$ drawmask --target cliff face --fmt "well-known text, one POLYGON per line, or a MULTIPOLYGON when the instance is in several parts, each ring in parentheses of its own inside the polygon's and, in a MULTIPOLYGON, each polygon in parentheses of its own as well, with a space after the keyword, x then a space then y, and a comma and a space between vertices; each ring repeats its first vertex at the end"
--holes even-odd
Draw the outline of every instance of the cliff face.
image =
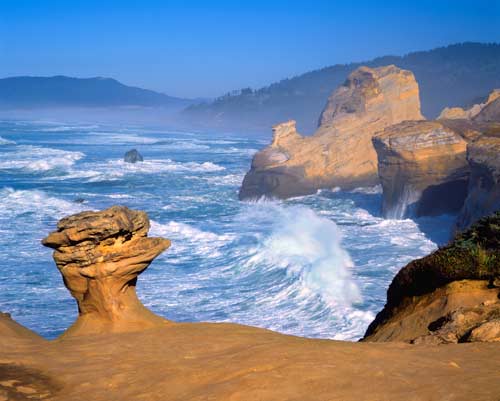
POLYGON ((412 262, 398 272, 387 291, 387 302, 384 308, 370 325, 363 340, 380 342, 391 341, 403 341, 415 343, 434 343, 485 341, 500 341, 500 212, 481 220, 469 230, 457 236, 453 242, 430 255, 412 262))
POLYGON ((318 189, 337 186, 347 188, 378 183, 376 154, 371 141, 373 135, 388 126, 407 120, 421 120, 418 86, 412 73, 393 66, 374 68, 362 67, 350 74, 348 80, 331 95, 321 116, 318 130, 312 137, 303 137, 296 132, 294 120, 273 127, 274 135, 272 144, 255 155, 251 169, 245 177, 240 192, 241 199, 271 196, 283 198, 313 193, 318 189))
POLYGON ((153 259, 170 246, 170 242, 162 238, 148 238, 149 220, 146 213, 132 210, 125 207, 115 206, 100 212, 84 212, 62 219, 58 224, 57 229, 43 240, 43 245, 55 249, 53 256, 57 266, 63 277, 64 283, 78 303, 79 316, 75 323, 64 333, 66 337, 94 333, 132 331, 165 324, 167 321, 151 312, 138 300, 135 290, 138 275, 146 269, 153 259))
POLYGON ((466 158, 466 150, 467 142, 455 131, 439 122, 427 121, 408 121, 389 127, 373 138, 373 143, 378 155, 378 162, 379 174, 383 190, 383 216, 390 218, 402 218, 410 211, 415 216, 428 215, 436 215, 448 212, 458 212, 462 206, 467 193, 467 187, 469 168, 466 158))
POLYGON ((468 195, 457 219, 456 229, 460 230, 464 230, 481 217, 500 210, 500 123, 497 127, 498 132, 496 136, 490 135, 485 135, 467 146, 467 158, 470 165, 471 171, 468 189, 468 195))

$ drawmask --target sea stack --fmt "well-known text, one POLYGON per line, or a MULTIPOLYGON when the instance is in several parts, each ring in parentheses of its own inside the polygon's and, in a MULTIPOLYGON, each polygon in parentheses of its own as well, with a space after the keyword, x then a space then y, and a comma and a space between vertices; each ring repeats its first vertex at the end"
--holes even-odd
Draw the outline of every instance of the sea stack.
POLYGON ((127 151, 124 156, 124 161, 128 163, 133 163, 140 162, 144 161, 143 157, 139 152, 139 151, 135 149, 130 149, 132 150, 127 151))
POLYGON ((272 143, 254 156, 251 169, 245 176, 240 192, 240 199, 257 198, 264 196, 283 198, 314 193, 317 189, 334 187, 351 188, 359 186, 374 185, 378 183, 377 166, 377 157, 371 141, 374 134, 391 125, 407 120, 421 120, 419 93, 418 85, 412 72, 391 65, 377 68, 361 67, 350 74, 346 82, 334 91, 321 115, 318 129, 312 137, 301 136, 296 130, 294 120, 273 126, 274 137, 272 143))
POLYGON ((149 226, 149 220, 145 212, 132 210, 121 206, 114 206, 106 210, 98 212, 83 212, 60 220, 57 226, 57 230, 53 232, 42 241, 43 245, 55 249, 53 257, 67 287, 78 304, 79 318, 62 336, 71 336, 100 333, 142 330, 149 327, 167 324, 166 320, 154 314, 142 305, 137 296, 135 290, 138 275, 143 272, 156 257, 171 245, 168 239, 147 237, 149 226))

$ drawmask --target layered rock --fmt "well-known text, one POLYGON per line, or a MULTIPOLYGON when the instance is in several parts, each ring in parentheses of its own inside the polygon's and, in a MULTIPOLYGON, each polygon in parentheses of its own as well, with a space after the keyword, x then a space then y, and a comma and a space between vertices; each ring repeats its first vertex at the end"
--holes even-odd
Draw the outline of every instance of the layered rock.
POLYGON ((403 341, 417 343, 439 343, 481 341, 500 341, 500 332, 498 328, 500 313, 500 212, 481 220, 469 230, 457 236, 453 242, 430 255, 412 262, 398 272, 388 289, 386 305, 369 326, 364 338, 365 341, 403 341))
POLYGON ((427 215, 435 215, 451 212, 459 212, 467 195, 469 168, 466 158, 466 140, 453 129, 437 121, 408 121, 387 128, 372 139, 378 156, 378 169, 383 191, 383 215, 388 218, 402 218, 409 213, 416 216, 427 215))
POLYGON ((407 120, 421 120, 418 86, 412 73, 393 66, 376 68, 361 67, 350 74, 346 82, 331 95, 321 116, 318 130, 312 137, 303 137, 296 131, 294 120, 273 127, 274 134, 272 144, 256 154, 253 160, 251 169, 246 175, 240 191, 240 199, 268 196, 283 198, 314 193, 319 188, 338 187, 349 188, 378 183, 376 154, 371 141, 373 134, 389 126, 407 120))
POLYGON ((438 120, 443 119, 472 119, 478 115, 485 108, 491 103, 497 100, 500 96, 500 89, 495 89, 489 94, 488 98, 484 103, 476 104, 468 109, 464 109, 459 107, 446 107, 441 113, 438 118, 438 120))
POLYGON ((484 135, 477 140, 469 144, 467 148, 467 157, 471 170, 467 197, 457 219, 456 229, 460 230, 464 230, 481 217, 500 210, 500 124, 496 127, 497 131, 497 135, 484 135))
POLYGON ((167 321, 146 309, 138 299, 135 291, 138 275, 144 271, 156 256, 169 247, 170 243, 167 239, 147 237, 149 226, 149 220, 145 212, 131 210, 125 207, 115 206, 101 212, 83 212, 63 219, 57 224, 57 229, 43 240, 43 244, 55 250, 53 256, 57 266, 63 277, 64 283, 78 303, 79 316, 75 323, 65 332, 65 336, 79 335, 93 333, 131 331, 165 324, 167 321))

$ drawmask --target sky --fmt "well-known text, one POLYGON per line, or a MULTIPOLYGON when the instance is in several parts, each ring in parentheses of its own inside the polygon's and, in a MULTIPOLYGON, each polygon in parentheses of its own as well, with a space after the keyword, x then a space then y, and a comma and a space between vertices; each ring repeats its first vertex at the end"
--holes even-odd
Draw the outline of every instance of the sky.
POLYGON ((437 0, 394 1, 390 0, 324 1, 272 1, 228 1, 85 0, 0 0, 0 77, 27 75, 45 76, 64 75, 79 77, 112 77, 126 84, 155 90, 179 97, 215 97, 232 90, 247 87, 258 88, 279 80, 333 64, 368 60, 383 55, 402 55, 412 51, 424 50, 459 42, 500 42, 500 0, 451 1, 437 0))

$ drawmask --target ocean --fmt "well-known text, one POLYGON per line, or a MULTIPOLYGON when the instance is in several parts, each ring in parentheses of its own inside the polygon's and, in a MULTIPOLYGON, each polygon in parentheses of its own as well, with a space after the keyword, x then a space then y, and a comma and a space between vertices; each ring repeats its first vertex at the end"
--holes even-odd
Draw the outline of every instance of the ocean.
POLYGON ((15 320, 49 339, 57 337, 76 319, 76 303, 64 286, 49 250, 40 243, 62 217, 85 210, 100 210, 116 204, 147 211, 151 220, 150 235, 170 238, 172 246, 155 260, 139 278, 137 292, 143 303, 157 314, 178 322, 233 322, 266 328, 288 334, 307 337, 358 340, 385 302, 387 288, 397 271, 411 260, 426 255, 448 240, 454 216, 444 216, 414 220, 384 220, 380 213, 382 195, 379 187, 361 188, 347 192, 334 188, 312 195, 283 201, 269 200, 242 202, 238 200, 238 189, 256 151, 269 143, 271 134, 255 135, 175 132, 136 126, 109 126, 97 124, 64 124, 52 121, 0 121, 0 311, 10 313, 15 320), (142 164, 123 163, 124 152, 137 148, 146 160, 142 164))

